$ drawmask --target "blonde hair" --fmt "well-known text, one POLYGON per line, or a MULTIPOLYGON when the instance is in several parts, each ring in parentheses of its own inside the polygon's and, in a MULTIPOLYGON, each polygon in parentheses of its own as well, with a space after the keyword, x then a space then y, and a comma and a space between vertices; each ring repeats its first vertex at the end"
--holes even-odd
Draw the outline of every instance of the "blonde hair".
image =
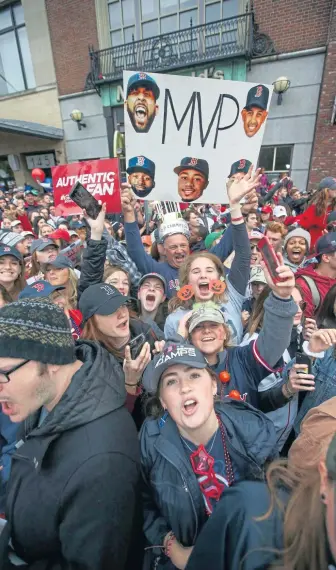
POLYGON ((67 296, 70 307, 73 309, 77 308, 78 292, 78 278, 74 270, 75 269, 69 268, 69 278, 66 289, 67 296))
MULTIPOLYGON (((219 277, 225 277, 224 268, 223 264, 217 256, 208 252, 203 252, 201 253, 189 255, 179 270, 179 284, 181 288, 185 285, 189 284, 189 274, 192 263, 197 259, 207 259, 212 262, 215 266, 219 277)), ((183 301, 176 296, 169 301, 168 307, 169 313, 173 312, 180 307, 190 310, 195 300, 193 298, 187 301, 183 301)), ((217 303, 222 303, 227 302, 227 298, 225 292, 221 294, 213 294, 212 300, 217 303)))

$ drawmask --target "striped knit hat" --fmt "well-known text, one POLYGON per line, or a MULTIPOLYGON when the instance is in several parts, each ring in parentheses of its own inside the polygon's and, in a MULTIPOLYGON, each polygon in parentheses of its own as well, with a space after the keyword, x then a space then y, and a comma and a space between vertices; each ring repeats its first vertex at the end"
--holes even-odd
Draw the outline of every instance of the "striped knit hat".
POLYGON ((47 364, 66 365, 76 361, 75 347, 68 320, 63 310, 45 298, 37 299, 23 299, 4 306, 0 311, 0 357, 32 360, 47 364))

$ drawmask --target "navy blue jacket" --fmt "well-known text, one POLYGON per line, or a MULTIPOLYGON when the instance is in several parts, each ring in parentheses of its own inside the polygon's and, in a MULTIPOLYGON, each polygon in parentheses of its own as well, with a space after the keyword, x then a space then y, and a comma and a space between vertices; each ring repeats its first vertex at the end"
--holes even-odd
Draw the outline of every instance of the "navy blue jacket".
MULTIPOLYGON (((180 543, 185 546, 192 546, 207 519, 203 499, 196 476, 187 457, 176 425, 169 415, 165 422, 152 418, 146 420, 140 433, 141 459, 144 488, 143 494, 144 510, 144 529, 147 540, 151 546, 162 544, 165 536, 171 529, 180 543)), ((263 479, 265 462, 277 456, 275 429, 272 422, 262 413, 242 402, 229 400, 216 403, 215 407, 225 426, 228 438, 227 444, 230 455, 242 479, 263 479)), ((158 569, 163 568, 167 560, 160 549, 151 549, 147 558, 160 558, 158 569)))

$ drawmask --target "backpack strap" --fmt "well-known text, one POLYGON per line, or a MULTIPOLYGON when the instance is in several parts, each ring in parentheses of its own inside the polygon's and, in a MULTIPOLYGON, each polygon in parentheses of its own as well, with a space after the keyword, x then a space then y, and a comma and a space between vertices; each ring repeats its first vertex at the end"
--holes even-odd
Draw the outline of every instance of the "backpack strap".
POLYGON ((300 275, 300 278, 303 279, 308 286, 312 295, 312 298, 315 309, 315 314, 318 309, 321 301, 321 298, 320 293, 316 284, 313 278, 309 276, 304 275, 300 275))

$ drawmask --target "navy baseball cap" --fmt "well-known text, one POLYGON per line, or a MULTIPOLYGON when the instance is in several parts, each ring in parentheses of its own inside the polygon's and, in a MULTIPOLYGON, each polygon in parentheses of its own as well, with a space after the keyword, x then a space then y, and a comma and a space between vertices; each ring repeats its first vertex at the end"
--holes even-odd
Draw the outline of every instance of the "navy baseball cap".
POLYGON ((269 97, 269 89, 265 86, 260 84, 253 87, 248 91, 245 109, 249 109, 252 107, 257 107, 264 110, 267 110, 268 101, 269 97))
POLYGON ((32 245, 31 243, 30 250, 31 254, 32 254, 36 251, 43 251, 46 247, 50 246, 54 246, 55 248, 59 248, 58 247, 55 243, 55 242, 47 238, 43 238, 39 239, 33 240, 32 245))
POLYGON ((144 156, 136 156, 138 157, 133 157, 129 159, 128 167, 126 171, 129 174, 136 172, 143 172, 149 175, 154 181, 155 173, 155 163, 146 157, 144 156))
POLYGON ((128 81, 126 97, 129 95, 130 91, 138 86, 144 86, 148 88, 152 91, 154 95, 156 100, 158 99, 160 94, 160 90, 155 80, 151 76, 144 72, 138 72, 130 77, 128 81))
POLYGON ((321 180, 318 186, 318 190, 327 189, 329 189, 336 190, 336 178, 332 177, 328 176, 330 177, 326 177, 321 180))
POLYGON ((195 347, 186 343, 180 343, 176 344, 170 341, 167 341, 162 352, 154 357, 152 361, 148 365, 145 370, 142 379, 142 384, 144 388, 148 393, 152 394, 156 393, 161 376, 169 367, 177 364, 181 364, 193 368, 203 369, 207 367, 208 363, 202 353, 195 347))
POLYGON ((167 294, 167 283, 165 278, 161 275, 157 273, 153 272, 151 273, 150 273, 143 275, 138 284, 138 286, 139 290, 141 286, 147 278, 155 278, 159 280, 160 280, 163 285, 165 294, 167 294))
POLYGON ((208 179, 209 175, 209 166, 207 160, 190 157, 184 157, 181 161, 180 166, 174 167, 174 172, 177 174, 184 170, 192 169, 197 171, 201 173, 208 179))
POLYGON ((83 321, 86 321, 95 314, 102 315, 110 315, 114 313, 123 305, 127 304, 131 299, 129 296, 124 296, 112 285, 104 283, 98 283, 87 288, 82 294, 79 301, 79 309, 83 316, 83 321))
POLYGON ((252 163, 248 160, 244 159, 240 159, 232 164, 229 176, 229 178, 233 176, 234 174, 238 173, 242 173, 247 174, 248 171, 252 163))
POLYGON ((86 224, 84 222, 78 221, 73 221, 75 222, 70 222, 70 228, 74 230, 82 228, 87 228, 86 224))
POLYGON ((1 245, 0 248, 0 257, 7 256, 12 256, 19 260, 22 264, 23 261, 23 258, 20 252, 14 247, 13 247, 6 245, 1 245))
POLYGON ((47 281, 43 280, 39 280, 30 285, 28 285, 19 293, 18 299, 27 298, 38 298, 49 297, 54 291, 59 290, 63 290, 66 288, 63 286, 53 286, 47 281))
POLYGON ((329 232, 328 234, 324 235, 317 240, 315 247, 315 254, 309 257, 312 257, 324 254, 332 253, 336 251, 336 232, 329 232))
POLYGON ((66 268, 73 269, 73 263, 66 255, 60 254, 52 261, 49 261, 46 265, 61 269, 66 268))

